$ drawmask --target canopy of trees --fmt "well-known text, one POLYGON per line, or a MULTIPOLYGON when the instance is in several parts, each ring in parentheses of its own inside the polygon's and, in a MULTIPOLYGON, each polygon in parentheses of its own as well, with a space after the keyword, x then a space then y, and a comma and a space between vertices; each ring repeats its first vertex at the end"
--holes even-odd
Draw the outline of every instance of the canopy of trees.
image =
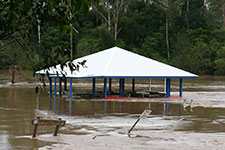
POLYGON ((225 0, 101 0, 97 1, 85 0, 54 1, 46 0, 22 1, 23 0, 11 1, 0 1, 0 69, 8 69, 12 64, 20 66, 25 69, 36 70, 67 61, 72 57, 73 59, 115 46, 118 46, 140 54, 150 58, 155 59, 198 74, 210 74, 225 75, 225 0))

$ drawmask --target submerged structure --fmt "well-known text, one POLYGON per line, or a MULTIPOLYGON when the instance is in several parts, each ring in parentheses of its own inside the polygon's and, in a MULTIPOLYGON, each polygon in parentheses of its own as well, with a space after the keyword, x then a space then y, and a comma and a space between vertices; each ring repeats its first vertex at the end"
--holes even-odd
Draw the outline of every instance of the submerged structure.
POLYGON ((61 69, 60 65, 46 69, 41 70, 36 72, 37 75, 46 75, 47 71, 48 71, 50 79, 49 89, 50 87, 50 93, 52 89, 52 84, 51 79, 54 79, 54 96, 57 92, 56 87, 57 79, 59 79, 59 94, 63 93, 62 92, 62 82, 63 76, 70 81, 69 97, 72 99, 73 94, 72 87, 72 79, 86 79, 91 78, 93 82, 92 83, 92 95, 94 98, 96 94, 96 90, 95 84, 97 78, 104 78, 104 87, 103 96, 107 98, 107 94, 112 92, 112 79, 119 79, 119 89, 118 96, 123 97, 125 79, 132 79, 132 89, 131 94, 135 92, 135 79, 150 79, 165 79, 165 96, 166 98, 170 97, 171 85, 171 79, 180 79, 180 85, 179 96, 183 97, 182 96, 183 79, 188 78, 198 78, 198 76, 194 74, 188 72, 171 66, 154 60, 137 54, 123 49, 118 47, 114 47, 90 55, 73 60, 73 63, 76 63, 86 61, 85 65, 78 70, 80 71, 71 71, 71 68, 68 66, 61 69), (107 80, 109 80, 109 90, 107 93, 107 80))

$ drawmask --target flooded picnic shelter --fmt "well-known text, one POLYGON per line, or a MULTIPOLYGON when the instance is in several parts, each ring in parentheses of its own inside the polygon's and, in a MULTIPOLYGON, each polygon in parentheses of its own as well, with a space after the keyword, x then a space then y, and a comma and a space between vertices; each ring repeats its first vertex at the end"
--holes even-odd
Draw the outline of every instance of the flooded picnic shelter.
POLYGON ((57 93, 61 94, 59 95, 67 93, 70 99, 78 97, 79 93, 72 90, 73 80, 80 79, 92 79, 92 84, 91 97, 94 98, 98 95, 100 95, 104 98, 112 99, 116 98, 141 96, 144 97, 152 97, 156 96, 170 98, 171 84, 171 79, 179 79, 179 96, 182 97, 183 79, 190 78, 198 78, 198 76, 194 74, 188 72, 166 64, 157 61, 123 49, 118 47, 113 47, 108 49, 73 60, 71 63, 80 65, 79 70, 72 71, 68 64, 63 68, 59 65, 38 71, 35 73, 38 75, 44 75, 49 74, 50 80, 49 86, 49 90, 50 94, 54 94, 56 97, 57 93), (149 79, 149 90, 145 91, 141 95, 135 91, 135 79, 149 79), (155 91, 151 91, 151 79, 164 79, 164 92, 162 93, 155 91), (96 79, 103 78, 104 80, 104 91, 96 91, 96 79), (112 91, 112 79, 119 79, 119 91, 112 91), (126 91, 125 89, 125 79, 132 79, 132 91, 126 91), (54 93, 52 93, 52 78, 54 85, 54 93), (67 80, 69 80, 69 90, 67 90, 67 80), (64 92, 62 86, 62 81, 64 78, 64 92), (57 85, 59 86, 57 92, 57 85), (80 62, 85 62, 83 64, 80 62))

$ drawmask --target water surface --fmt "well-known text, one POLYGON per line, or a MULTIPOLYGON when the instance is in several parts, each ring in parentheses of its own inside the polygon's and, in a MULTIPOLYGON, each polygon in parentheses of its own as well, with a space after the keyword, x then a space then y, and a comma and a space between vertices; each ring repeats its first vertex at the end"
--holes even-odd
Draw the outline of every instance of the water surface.
MULTIPOLYGON (((33 149, 37 148, 42 149, 110 149, 149 149, 149 147, 156 149, 184 149, 184 145, 188 149, 224 149, 225 125, 225 77, 204 76, 199 79, 188 80, 184 80, 184 98, 180 100, 175 99, 161 100, 157 102, 136 102, 96 101, 92 99, 86 101, 80 100, 73 101, 72 106, 72 112, 69 108, 69 103, 65 97, 53 97, 49 98, 47 91, 43 92, 37 97, 34 91, 35 83, 19 82, 14 85, 9 84, 7 79, 2 79, 0 85, 0 149, 33 149), (54 119, 61 118, 67 122, 65 127, 60 128, 58 137, 53 137, 54 127, 39 127, 38 131, 38 135, 36 139, 31 138, 34 128, 30 121, 37 116, 54 119), (129 138, 127 132, 138 118, 139 116, 146 107, 150 107, 153 113, 146 119, 141 119, 134 129, 129 138), (185 98, 189 104, 192 99, 193 104, 184 108, 182 104, 185 98)), ((91 85, 90 81, 81 81, 74 85, 73 89, 82 91, 87 90, 91 90, 91 85)), ((136 87, 140 92, 148 88, 148 80, 139 80, 136 87)), ((163 80, 152 80, 153 84, 152 86, 153 90, 163 90, 163 80)), ((179 85, 178 80, 172 80, 172 95, 178 95, 179 85)), ((101 79, 97 84, 97 90, 103 89, 101 79)), ((115 79, 112 84, 115 86, 114 90, 117 90, 118 83, 115 79)), ((130 88, 131 81, 127 80, 126 88, 130 88)))

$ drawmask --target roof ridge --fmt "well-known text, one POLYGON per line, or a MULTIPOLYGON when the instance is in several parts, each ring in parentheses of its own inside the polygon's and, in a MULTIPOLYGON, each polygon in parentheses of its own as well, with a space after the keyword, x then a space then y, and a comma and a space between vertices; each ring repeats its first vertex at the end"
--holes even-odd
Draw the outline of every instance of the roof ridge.
POLYGON ((107 73, 110 67, 115 56, 117 51, 119 50, 117 49, 116 48, 113 52, 113 53, 109 59, 104 71, 104 74, 108 74, 107 73))

